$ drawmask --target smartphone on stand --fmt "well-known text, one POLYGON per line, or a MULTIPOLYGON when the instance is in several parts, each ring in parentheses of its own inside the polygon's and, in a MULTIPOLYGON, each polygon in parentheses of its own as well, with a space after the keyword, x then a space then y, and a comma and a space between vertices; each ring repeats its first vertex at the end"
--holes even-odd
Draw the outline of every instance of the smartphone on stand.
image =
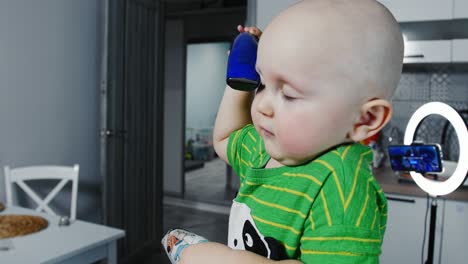
POLYGON ((437 144, 416 144, 412 145, 392 145, 388 146, 388 152, 392 169, 392 170, 405 172, 414 171, 422 174, 431 173, 439 173, 443 171, 443 167, 442 163, 440 146, 437 144))

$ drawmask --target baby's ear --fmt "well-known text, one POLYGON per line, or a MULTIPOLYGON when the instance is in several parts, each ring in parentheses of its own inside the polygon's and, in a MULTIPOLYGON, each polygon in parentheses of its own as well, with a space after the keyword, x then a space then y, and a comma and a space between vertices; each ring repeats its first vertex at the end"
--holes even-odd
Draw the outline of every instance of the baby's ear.
POLYGON ((359 119, 353 126, 352 130, 348 134, 348 138, 355 142, 359 142, 376 134, 389 122, 393 112, 391 103, 386 100, 382 99, 373 99, 362 105, 360 113, 359 119))

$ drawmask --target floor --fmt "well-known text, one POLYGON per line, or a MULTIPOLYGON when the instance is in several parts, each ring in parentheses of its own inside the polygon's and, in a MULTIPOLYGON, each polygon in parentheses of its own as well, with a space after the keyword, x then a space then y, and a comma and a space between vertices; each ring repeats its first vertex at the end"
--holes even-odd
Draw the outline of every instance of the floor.
MULTIPOLYGON (((165 204, 164 209, 163 229, 165 233, 168 229, 178 228, 182 228, 205 237, 210 241, 226 244, 228 227, 228 220, 229 216, 226 212, 220 213, 216 213, 204 210, 188 208, 188 207, 177 206, 165 204)), ((157 253, 149 260, 144 264, 170 264, 170 262, 164 253, 157 253)), ((208 204, 204 206, 210 206, 208 204)))
POLYGON ((182 228, 205 237, 206 238, 211 241, 217 242, 225 244, 227 240, 228 222, 229 214, 217 213, 168 205, 164 205, 164 214, 163 226, 165 231, 174 228, 182 228))
MULTIPOLYGON (((227 238, 229 211, 231 202, 235 195, 235 191, 230 188, 226 188, 226 166, 223 160, 215 159, 214 160, 205 162, 204 167, 186 172, 186 194, 184 199, 169 197, 164 197, 164 205, 163 228, 164 232, 170 229, 177 228, 182 228, 191 231, 204 237, 211 241, 226 244, 227 238)), ((164 253, 155 255, 149 260, 144 264, 171 264, 166 255, 164 253)))
MULTIPOLYGON (((216 158, 210 161, 205 161, 203 167, 198 169, 187 171, 185 175, 185 200, 198 201, 225 205, 230 206, 232 200, 236 194, 238 183, 237 179, 233 179, 230 188, 227 178, 227 167, 225 162, 218 158, 216 158)), ((231 177, 238 177, 234 175, 231 177)))

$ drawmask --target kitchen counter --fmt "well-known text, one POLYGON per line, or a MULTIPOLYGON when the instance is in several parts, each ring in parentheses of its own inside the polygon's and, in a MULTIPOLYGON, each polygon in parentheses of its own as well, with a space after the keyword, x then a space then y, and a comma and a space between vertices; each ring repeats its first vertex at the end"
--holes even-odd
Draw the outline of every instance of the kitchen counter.
MULTIPOLYGON (((410 180, 406 180, 400 181, 398 176, 388 167, 383 167, 374 169, 374 175, 383 190, 387 194, 392 194, 413 196, 422 197, 426 197, 427 194, 414 183, 410 180)), ((440 197, 449 200, 464 201, 468 202, 468 186, 460 186, 457 190, 450 194, 440 197)))

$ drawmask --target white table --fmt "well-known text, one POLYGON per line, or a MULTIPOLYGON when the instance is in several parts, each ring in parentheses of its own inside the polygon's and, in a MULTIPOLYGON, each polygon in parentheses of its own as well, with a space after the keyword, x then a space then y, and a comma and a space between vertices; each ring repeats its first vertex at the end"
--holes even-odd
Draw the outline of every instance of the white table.
MULTIPOLYGON (((69 264, 80 263, 90 263, 107 258, 108 263, 117 263, 117 240, 125 236, 125 231, 118 229, 78 220, 73 221, 69 226, 58 226, 59 217, 37 212, 31 209, 16 207, 7 207, 0 215, 11 214, 40 215, 49 221, 48 227, 41 231, 28 235, 11 238, 13 248, 8 250, 0 250, 0 263, 19 263, 23 264, 52 263, 65 263, 69 264)), ((2 243, 9 239, 3 239, 2 243)))

